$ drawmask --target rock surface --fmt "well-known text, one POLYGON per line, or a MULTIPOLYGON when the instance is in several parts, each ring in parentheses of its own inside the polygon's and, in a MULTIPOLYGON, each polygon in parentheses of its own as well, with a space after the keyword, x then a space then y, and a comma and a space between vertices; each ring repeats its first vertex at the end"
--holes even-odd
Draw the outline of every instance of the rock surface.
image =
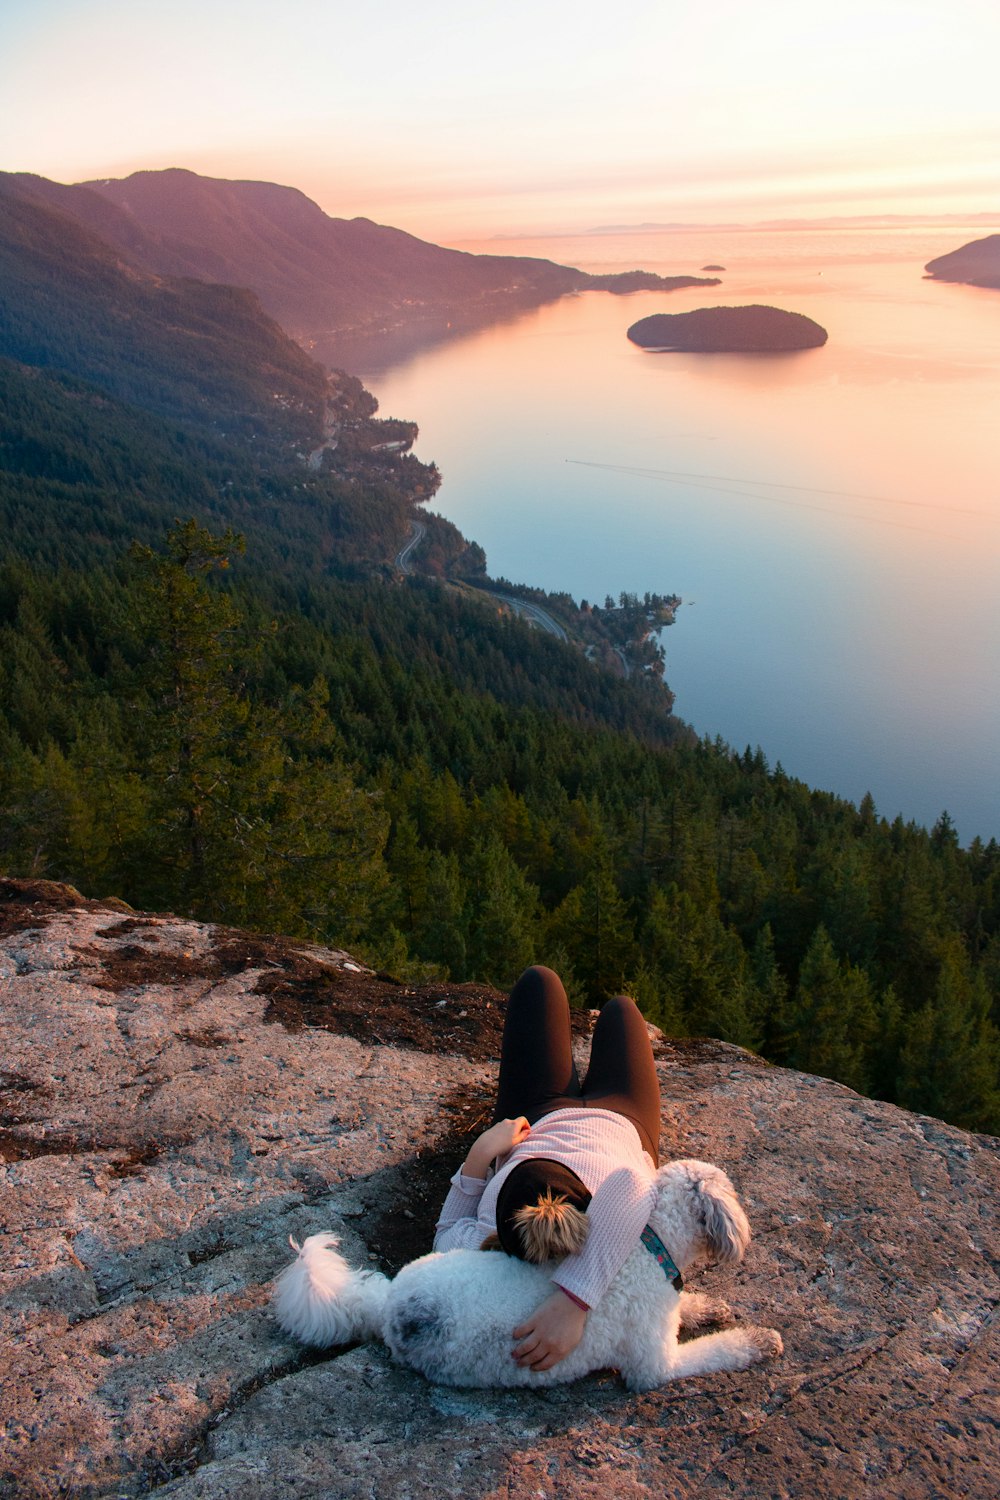
POLYGON ((628 338, 645 349, 668 352, 736 352, 741 353, 786 352, 822 346, 828 340, 827 332, 817 323, 801 314, 762 305, 751 305, 740 307, 714 307, 673 314, 656 314, 637 321, 627 331, 628 338))
POLYGON ((775 1363, 631 1396, 612 1373, 546 1392, 452 1392, 392 1366, 380 1345, 361 1345, 319 1357, 290 1344, 267 1312, 269 1281, 290 1257, 285 1237, 336 1227, 349 1254, 393 1269, 426 1247, 448 1175, 487 1113, 502 1020, 501 998, 480 986, 403 987, 364 969, 344 954, 86 901, 67 887, 0 882, 0 1495, 12 1498, 158 1495, 203 1500, 302 1497, 601 1497, 885 1497, 983 1500, 1000 1492, 1000 1332, 997 1325, 1000 1144, 863 1098, 832 1082, 775 1068, 722 1043, 657 1041, 665 1154, 715 1159, 734 1176, 756 1234, 740 1270, 706 1274, 700 1287, 729 1299, 742 1318, 780 1328, 787 1354, 775 1363))
POLYGON ((926 264, 925 269, 931 278, 949 282, 954 282, 989 288, 1000 288, 1000 234, 993 234, 967 244, 926 264))

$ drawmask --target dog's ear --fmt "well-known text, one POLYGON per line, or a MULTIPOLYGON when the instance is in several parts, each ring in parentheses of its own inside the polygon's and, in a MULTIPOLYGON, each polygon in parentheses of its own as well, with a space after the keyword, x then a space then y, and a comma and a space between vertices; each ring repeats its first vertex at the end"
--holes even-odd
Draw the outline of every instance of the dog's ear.
POLYGON ((750 1240, 750 1226, 730 1180, 721 1169, 703 1164, 697 1164, 701 1170, 692 1174, 695 1197, 695 1212, 704 1229, 714 1262, 725 1265, 735 1264, 742 1260, 750 1240))
POLYGON ((675 1173, 682 1173, 681 1181, 687 1178, 688 1207, 705 1233, 712 1262, 722 1266, 734 1266, 743 1259, 750 1241, 750 1227, 732 1183, 720 1167, 715 1167, 707 1161, 677 1161, 665 1171, 677 1181, 675 1173))

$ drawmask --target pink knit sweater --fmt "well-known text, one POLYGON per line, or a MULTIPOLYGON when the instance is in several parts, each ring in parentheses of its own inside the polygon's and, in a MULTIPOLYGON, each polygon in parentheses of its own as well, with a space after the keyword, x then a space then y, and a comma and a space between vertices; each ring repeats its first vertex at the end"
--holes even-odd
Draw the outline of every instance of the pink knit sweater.
POLYGON ((632 1123, 623 1116, 596 1107, 564 1108, 546 1115, 533 1126, 529 1137, 501 1160, 495 1175, 484 1181, 455 1174, 435 1232, 434 1249, 477 1248, 496 1227, 496 1204, 501 1186, 514 1165, 531 1158, 547 1158, 561 1163, 575 1172, 593 1196, 586 1214, 591 1225, 584 1250, 561 1261, 551 1280, 590 1307, 599 1302, 641 1235, 652 1207, 655 1169, 632 1123))

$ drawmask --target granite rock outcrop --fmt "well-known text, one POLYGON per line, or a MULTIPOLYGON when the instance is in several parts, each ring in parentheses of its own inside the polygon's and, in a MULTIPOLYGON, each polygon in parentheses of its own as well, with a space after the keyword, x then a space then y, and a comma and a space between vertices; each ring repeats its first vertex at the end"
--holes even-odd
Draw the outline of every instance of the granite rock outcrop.
MULTIPOLYGON (((736 1181, 756 1235, 742 1267, 701 1277, 700 1288, 726 1298, 744 1319, 781 1329, 785 1359, 744 1373, 680 1382, 644 1396, 630 1395, 612 1371, 551 1391, 458 1392, 435 1387, 391 1362, 381 1345, 359 1345, 317 1357, 282 1336, 268 1309, 270 1281, 288 1260, 287 1236, 337 1228, 349 1254, 393 1270, 427 1247, 448 1176, 488 1111, 502 1022, 502 997, 482 986, 398 984, 338 952, 87 900, 66 886, 0 880, 0 1495, 11 1500, 158 1494, 192 1500, 302 1496, 615 1497, 805 1496, 979 1499, 1000 1492, 999 1143, 867 1099, 829 1081, 780 1069, 721 1042, 657 1038, 665 1154, 716 1159, 736 1181)), ((593 1018, 577 1017, 581 1047, 593 1018)))

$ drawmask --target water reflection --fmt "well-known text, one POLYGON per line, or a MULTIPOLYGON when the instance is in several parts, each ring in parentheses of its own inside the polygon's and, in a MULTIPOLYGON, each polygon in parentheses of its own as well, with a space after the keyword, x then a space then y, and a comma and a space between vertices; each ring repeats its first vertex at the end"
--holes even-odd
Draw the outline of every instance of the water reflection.
POLYGON ((363 376, 366 382, 375 381, 442 346, 461 343, 485 329, 502 329, 526 322, 538 310, 537 303, 528 306, 473 310, 463 309, 434 313, 401 326, 374 333, 347 335, 339 333, 315 340, 309 352, 330 368, 340 368, 363 376))
MULTIPOLYGON (((696 602, 667 634, 668 674, 680 712, 702 732, 755 745, 794 774, 857 799, 870 789, 882 813, 931 822, 947 806, 964 837, 1000 835, 1000 799, 994 767, 1000 705, 992 684, 1000 640, 994 588, 1000 539, 996 425, 1000 344, 1000 293, 926 282, 922 262, 962 240, 921 244, 906 235, 866 258, 852 235, 840 246, 828 236, 811 262, 800 249, 742 264, 739 243, 723 246, 721 233, 710 254, 649 264, 634 242, 624 263, 677 272, 717 261, 730 267, 711 302, 764 301, 812 316, 831 332, 825 347, 780 359, 645 353, 626 341, 626 326, 650 312, 707 305, 706 289, 615 298, 591 292, 422 345, 411 336, 402 354, 358 350, 353 367, 371 383, 386 415, 412 416, 421 424, 420 455, 438 461, 446 480, 435 504, 487 550, 491 571, 594 600, 624 588, 678 593, 696 602)), ((580 263, 565 246, 555 258, 580 263)))

